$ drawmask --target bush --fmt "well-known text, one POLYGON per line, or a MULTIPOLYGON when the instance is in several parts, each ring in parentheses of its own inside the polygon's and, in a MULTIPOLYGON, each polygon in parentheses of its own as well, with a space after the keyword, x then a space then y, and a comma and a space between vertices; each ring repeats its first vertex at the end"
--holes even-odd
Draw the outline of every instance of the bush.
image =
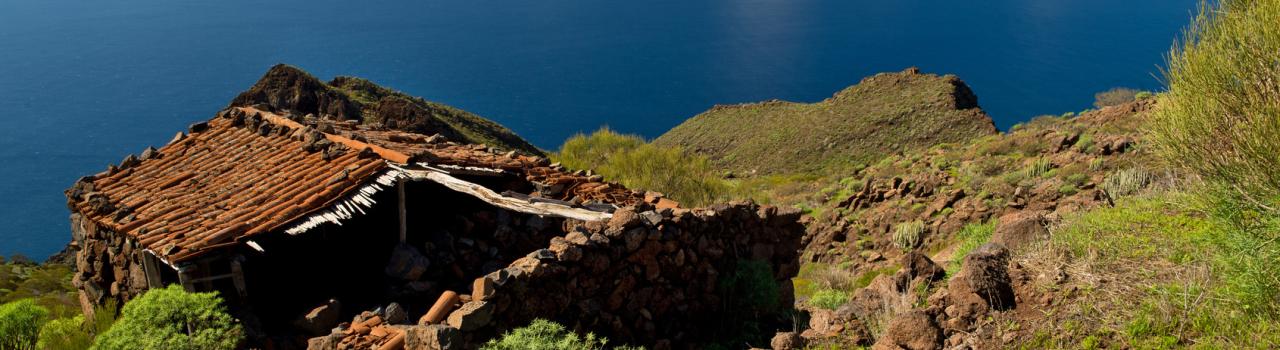
POLYGON ((565 141, 559 152, 557 160, 567 167, 573 169, 595 169, 607 164, 613 154, 632 151, 646 143, 643 139, 637 136, 619 134, 605 127, 598 130, 590 135, 578 134, 565 141))
POLYGON ((1169 90, 1159 96, 1156 110, 1151 115, 1150 127, 1156 149, 1167 161, 1190 170, 1251 205, 1274 212, 1280 200, 1280 159, 1280 84, 1275 83, 1280 72, 1280 24, 1280 0, 1221 0, 1214 6, 1205 3, 1180 42, 1172 50, 1164 77, 1169 90))
MULTIPOLYGON (((481 349, 486 350, 597 350, 606 349, 607 339, 598 337, 593 334, 589 333, 582 337, 575 333, 568 331, 560 324, 542 319, 536 319, 527 326, 508 331, 499 338, 488 341, 481 349)), ((616 347, 615 349, 640 349, 629 347, 616 347)))
POLYGON ((30 349, 35 349, 40 328, 49 314, 48 310, 38 305, 31 299, 20 300, 0 305, 0 349, 11 349, 15 350, 30 349))
POLYGON ((1140 91, 1127 88, 1114 88, 1109 90, 1095 94, 1095 99, 1094 106, 1097 108, 1101 108, 1109 106, 1113 106, 1135 101, 1140 91))
POLYGON ((86 331, 85 319, 83 315, 79 315, 71 318, 65 318, 53 320, 45 324, 40 330, 37 347, 42 350, 78 350, 87 349, 93 344, 93 336, 86 331))
POLYGON ((830 310, 835 310, 846 303, 849 299, 849 295, 844 291, 832 289, 824 289, 816 292, 808 301, 809 305, 820 308, 830 310))
POLYGON ((923 221, 916 221, 906 222, 898 224, 893 235, 893 241, 900 249, 909 250, 913 249, 921 243, 925 232, 925 225, 923 221))
POLYGON ((567 140, 556 157, 566 167, 577 169, 592 169, 611 180, 632 188, 652 190, 662 192, 674 200, 691 207, 703 206, 728 197, 729 187, 705 157, 690 154, 680 149, 661 147, 646 143, 638 136, 618 134, 606 128, 598 131, 589 136, 579 134, 567 140))
POLYGON ((235 349, 243 337, 241 326, 226 313, 216 293, 188 293, 179 286, 173 285, 166 288, 151 290, 126 304, 123 308, 120 319, 109 329, 96 338, 93 349, 235 349))

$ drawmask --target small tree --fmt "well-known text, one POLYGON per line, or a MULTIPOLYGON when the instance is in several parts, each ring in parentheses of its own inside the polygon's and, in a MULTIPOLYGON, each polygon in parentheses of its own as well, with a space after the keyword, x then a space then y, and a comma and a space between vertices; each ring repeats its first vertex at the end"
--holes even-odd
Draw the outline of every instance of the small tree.
POLYGON ((12 349, 16 350, 29 349, 35 349, 38 334, 41 327, 48 315, 48 311, 35 303, 33 299, 23 299, 6 304, 0 305, 0 349, 12 349))
POLYGON ((224 309, 216 293, 188 293, 178 286, 172 285, 166 288, 151 290, 123 306, 120 319, 109 329, 97 337, 92 349, 235 349, 243 337, 242 328, 224 309))

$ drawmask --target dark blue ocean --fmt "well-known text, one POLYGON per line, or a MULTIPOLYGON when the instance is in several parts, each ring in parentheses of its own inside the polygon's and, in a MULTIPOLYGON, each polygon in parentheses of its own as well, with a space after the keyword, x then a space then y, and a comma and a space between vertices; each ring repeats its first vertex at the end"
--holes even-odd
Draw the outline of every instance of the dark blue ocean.
POLYGON ((136 1, 0 0, 0 256, 21 253, 39 260, 61 248, 70 237, 62 191, 80 176, 94 173, 149 145, 160 145, 191 122, 208 118, 276 62, 292 63, 326 80, 336 75, 354 75, 497 120, 543 148, 552 149, 570 135, 604 126, 652 138, 712 105, 772 99, 818 101, 870 74, 918 66, 926 72, 956 74, 969 83, 1002 129, 1040 114, 1057 114, 1089 108, 1094 92, 1120 86, 1156 90, 1163 56, 1189 18, 1197 0, 992 0, 986 1, 874 0, 537 0, 211 1, 165 0, 136 1))

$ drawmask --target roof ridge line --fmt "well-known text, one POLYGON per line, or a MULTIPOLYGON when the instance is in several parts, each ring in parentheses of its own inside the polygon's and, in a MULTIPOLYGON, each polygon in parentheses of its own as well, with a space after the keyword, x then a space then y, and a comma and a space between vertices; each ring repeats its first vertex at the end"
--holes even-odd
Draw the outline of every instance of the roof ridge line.
MULTIPOLYGON (((368 148, 385 160, 401 164, 409 164, 411 159, 409 155, 370 143, 356 140, 348 137, 335 134, 320 132, 330 141, 344 145, 354 150, 358 151, 368 148)), ((308 128, 308 126, 289 119, 274 113, 260 110, 252 107, 232 107, 250 114, 254 113, 258 113, 262 116, 264 120, 277 125, 284 126, 294 129, 308 128)))

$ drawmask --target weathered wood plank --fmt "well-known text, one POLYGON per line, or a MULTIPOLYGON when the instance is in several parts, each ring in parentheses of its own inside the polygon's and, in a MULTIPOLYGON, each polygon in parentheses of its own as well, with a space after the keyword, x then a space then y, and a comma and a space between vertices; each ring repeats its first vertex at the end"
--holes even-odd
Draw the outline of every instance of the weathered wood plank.
POLYGON ((480 185, 456 178, 442 172, 430 170, 416 170, 402 169, 414 180, 420 181, 424 180, 431 181, 441 184, 455 191, 462 192, 499 207, 528 214, 545 215, 563 217, 587 221, 595 221, 608 220, 613 214, 566 206, 558 204, 542 202, 535 202, 504 196, 480 185))

